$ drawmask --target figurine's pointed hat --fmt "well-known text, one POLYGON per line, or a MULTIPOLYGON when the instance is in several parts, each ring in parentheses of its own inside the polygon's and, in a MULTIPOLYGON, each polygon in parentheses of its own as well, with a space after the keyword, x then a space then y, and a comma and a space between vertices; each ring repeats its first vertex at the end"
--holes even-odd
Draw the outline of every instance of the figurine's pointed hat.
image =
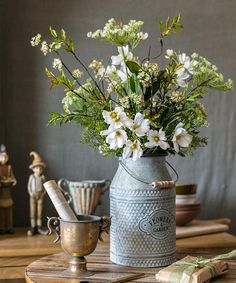
POLYGON ((43 166, 41 167, 46 168, 46 165, 42 160, 40 156, 37 152, 33 151, 31 153, 30 151, 30 156, 33 156, 34 160, 33 158, 32 164, 28 167, 31 169, 32 169, 37 166, 43 166))

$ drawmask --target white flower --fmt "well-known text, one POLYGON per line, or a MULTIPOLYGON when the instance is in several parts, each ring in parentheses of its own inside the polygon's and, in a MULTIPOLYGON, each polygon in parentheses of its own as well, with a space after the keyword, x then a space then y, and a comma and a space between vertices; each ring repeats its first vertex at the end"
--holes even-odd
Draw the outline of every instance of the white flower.
POLYGON ((188 134, 186 130, 182 127, 184 126, 183 123, 179 123, 176 127, 175 130, 174 137, 173 135, 172 141, 174 145, 174 148, 176 152, 179 152, 179 147, 188 147, 192 140, 192 136, 188 134))
POLYGON ((115 56, 111 56, 113 66, 114 65, 120 65, 120 63, 123 67, 125 63, 123 62, 126 60, 131 60, 133 59, 133 55, 129 50, 129 46, 128 45, 124 46, 120 46, 118 47, 118 51, 119 55, 115 56))
POLYGON ((52 65, 54 69, 59 69, 57 70, 62 71, 62 63, 60 59, 58 58, 54 58, 53 64, 52 65))
POLYGON ((31 41, 30 42, 33 47, 37 46, 41 41, 41 34, 37 34, 36 36, 32 37, 31 41))
POLYGON ((184 67, 184 68, 188 69, 190 67, 190 63, 191 61, 189 56, 188 56, 184 53, 180 54, 178 56, 179 63, 183 65, 184 67))
POLYGON ((92 32, 91 31, 87 33, 87 37, 90 38, 92 37, 92 32))
POLYGON ((175 52, 171 49, 167 49, 166 52, 165 58, 170 59, 173 57, 174 53, 175 52))
POLYGON ((137 35, 137 38, 140 40, 146 40, 148 37, 148 33, 139 32, 137 35))
POLYGON ((216 72, 217 70, 218 72, 218 70, 217 66, 213 65, 212 66, 212 70, 216 72))
POLYGON ((56 43, 54 42, 49 45, 49 46, 51 50, 57 50, 61 48, 61 43, 56 43))
POLYGON ((129 140, 126 144, 126 145, 123 151, 123 158, 125 159, 131 156, 132 154, 132 159, 135 161, 140 158, 143 154, 143 150, 142 149, 139 141, 137 141, 133 142, 129 140))
POLYGON ((96 77, 98 78, 102 78, 105 74, 105 70, 106 72, 105 67, 101 66, 103 67, 101 67, 97 70, 96 77))
POLYGON ((50 50, 49 46, 46 41, 43 41, 41 44, 41 49, 40 49, 44 55, 45 57, 50 51, 50 50))
POLYGON ((192 60, 192 62, 189 56, 188 57, 185 53, 181 53, 183 54, 178 55, 178 59, 180 64, 182 64, 184 69, 188 71, 189 73, 193 74, 193 67, 197 65, 199 63, 195 60, 192 60))
POLYGON ((72 72, 73 77, 78 79, 79 78, 83 75, 83 72, 78 69, 74 69, 72 72))
POLYGON ((127 135, 125 131, 119 128, 119 129, 116 128, 114 124, 111 124, 108 129, 100 132, 101 135, 107 135, 106 140, 106 144, 107 142, 110 146, 110 149, 114 149, 122 148, 123 146, 127 141, 127 135))
POLYGON ((117 74, 119 77, 121 81, 121 83, 125 83, 127 81, 128 77, 128 75, 126 71, 125 72, 121 70, 117 70, 117 74))
POLYGON ((175 72, 177 76, 177 83, 180 87, 184 87, 186 83, 186 81, 189 77, 189 75, 185 70, 184 68, 181 68, 179 69, 175 72))
POLYGON ((104 119, 107 124, 111 124, 115 126, 115 128, 120 128, 123 126, 127 126, 127 127, 131 125, 132 124, 132 120, 127 117, 123 107, 116 107, 113 111, 109 112, 105 110, 102 113, 104 119))
POLYGON ((138 137, 141 137, 145 135, 149 130, 150 123, 148 119, 144 119, 144 115, 140 113, 137 113, 135 116, 134 120, 130 128, 133 132, 135 132, 138 137))
POLYGON ((145 144, 146 147, 151 148, 160 146, 161 149, 165 150, 170 147, 168 143, 167 144, 166 139, 165 132, 161 129, 160 128, 159 132, 155 130, 150 130, 147 135, 149 141, 146 143, 145 144))
POLYGON ((116 74, 117 70, 116 72, 116 67, 112 65, 111 66, 107 66, 106 70, 105 71, 105 75, 109 77, 111 77, 116 74))

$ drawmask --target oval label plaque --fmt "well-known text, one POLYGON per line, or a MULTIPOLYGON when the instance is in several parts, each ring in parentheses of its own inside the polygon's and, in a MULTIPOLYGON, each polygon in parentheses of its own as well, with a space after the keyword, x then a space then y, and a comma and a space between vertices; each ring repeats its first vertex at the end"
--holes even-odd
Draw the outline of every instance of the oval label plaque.
POLYGON ((148 215, 139 222, 139 226, 140 230, 148 234, 154 238, 157 239, 161 239, 165 238, 171 234, 173 233, 173 223, 174 219, 173 218, 168 211, 168 210, 161 209, 153 212, 149 215, 148 215))

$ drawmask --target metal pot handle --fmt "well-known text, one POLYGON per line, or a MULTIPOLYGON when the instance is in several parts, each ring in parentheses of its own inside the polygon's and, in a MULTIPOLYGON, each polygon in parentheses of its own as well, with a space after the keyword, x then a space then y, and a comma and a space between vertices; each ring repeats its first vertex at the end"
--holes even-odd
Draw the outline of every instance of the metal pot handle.
POLYGON ((58 242, 60 238, 60 218, 58 217, 47 217, 48 221, 47 222, 47 226, 49 230, 48 236, 49 235, 50 235, 54 232, 56 235, 56 240, 55 238, 54 243, 58 242))
POLYGON ((151 182, 151 183, 143 179, 138 176, 127 167, 124 162, 120 160, 119 162, 120 164, 127 173, 132 177, 138 181, 147 185, 149 185, 153 188, 167 188, 174 187, 176 182, 177 182, 179 177, 177 172, 174 168, 169 162, 165 161, 169 167, 173 170, 176 176, 176 180, 174 181, 155 181, 151 182))
POLYGON ((68 204, 70 204, 72 201, 72 197, 70 193, 65 190, 68 189, 69 184, 68 186, 69 181, 64 178, 60 179, 58 182, 58 186, 62 192, 66 199, 68 204))
POLYGON ((102 237, 102 233, 105 232, 108 234, 110 228, 111 222, 111 217, 107 216, 103 216, 101 220, 101 223, 99 231, 99 240, 103 241, 102 237))

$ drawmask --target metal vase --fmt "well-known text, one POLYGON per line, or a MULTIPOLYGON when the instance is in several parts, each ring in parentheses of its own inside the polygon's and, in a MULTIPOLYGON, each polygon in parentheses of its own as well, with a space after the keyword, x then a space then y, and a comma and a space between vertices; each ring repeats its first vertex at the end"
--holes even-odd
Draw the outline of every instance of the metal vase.
POLYGON ((64 193, 68 194, 69 191, 69 197, 70 196, 69 200, 69 204, 72 200, 73 207, 77 215, 89 215, 94 214, 95 211, 99 203, 100 197, 109 187, 110 183, 110 181, 106 180, 93 180, 75 181, 71 181, 64 179, 62 179, 58 181, 58 186, 62 189, 64 193))
POLYGON ((117 264, 135 267, 159 267, 171 264, 175 261, 176 244, 175 223, 175 187, 166 167, 165 156, 145 156, 134 162, 131 158, 124 160, 120 159, 120 163, 110 187, 110 214, 112 218, 110 241, 110 260, 117 264), (151 182, 165 184, 161 187, 151 186, 151 182), (155 181, 167 181, 165 182, 153 182, 155 181))

